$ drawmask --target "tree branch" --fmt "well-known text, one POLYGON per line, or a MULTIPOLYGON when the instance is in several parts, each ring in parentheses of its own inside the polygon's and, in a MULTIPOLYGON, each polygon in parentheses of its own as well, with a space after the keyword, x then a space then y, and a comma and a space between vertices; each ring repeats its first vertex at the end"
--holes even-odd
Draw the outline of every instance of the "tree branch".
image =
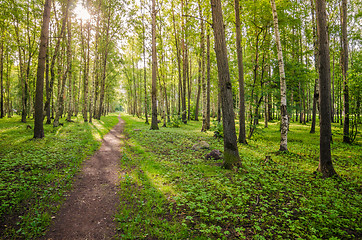
POLYGON ((213 26, 211 22, 210 24, 210 22, 206 20, 195 16, 189 15, 181 15, 184 17, 189 17, 197 19, 203 21, 207 23, 212 27, 213 26))

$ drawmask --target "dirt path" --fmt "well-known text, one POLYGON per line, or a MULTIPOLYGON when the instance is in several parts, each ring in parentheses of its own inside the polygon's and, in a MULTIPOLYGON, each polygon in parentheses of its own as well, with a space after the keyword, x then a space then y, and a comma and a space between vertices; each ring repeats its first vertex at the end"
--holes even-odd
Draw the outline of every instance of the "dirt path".
POLYGON ((58 213, 52 223, 49 230, 44 238, 48 240, 68 240, 83 239, 92 240, 111 239, 115 233, 115 225, 113 221, 113 217, 117 209, 119 202, 119 197, 117 193, 118 176, 119 172, 120 146, 121 133, 123 132, 124 122, 119 116, 119 123, 106 135, 105 135, 100 148, 91 158, 85 162, 82 170, 76 177, 72 190, 58 213))

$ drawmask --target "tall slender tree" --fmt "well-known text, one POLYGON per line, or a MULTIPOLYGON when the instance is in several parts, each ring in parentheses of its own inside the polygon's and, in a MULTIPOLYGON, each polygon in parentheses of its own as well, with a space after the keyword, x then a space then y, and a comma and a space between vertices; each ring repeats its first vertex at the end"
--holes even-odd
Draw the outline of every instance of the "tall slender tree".
POLYGON ((159 129, 158 125, 157 116, 157 59, 156 38, 156 15, 157 13, 155 7, 155 0, 152 0, 152 13, 151 11, 152 17, 152 93, 151 91, 152 97, 152 115, 151 126, 151 130, 157 130, 159 129))
MULTIPOLYGON (((207 112, 207 86, 205 78, 205 35, 204 22, 205 21, 201 20, 200 48, 201 56, 201 75, 202 95, 202 102, 203 122, 201 131, 205 132, 205 131, 209 130, 207 128, 206 118, 207 112)), ((203 19, 201 4, 200 0, 198 2, 199 11, 199 15, 200 19, 203 19)))
POLYGON ((239 4, 239 0, 234 0, 235 15, 236 37, 237 58, 238 62, 239 94, 239 137, 238 139, 239 143, 247 144, 246 140, 245 127, 245 115, 244 84, 243 59, 241 41, 241 28, 239 4))
POLYGON ((341 65, 342 65, 343 87, 344 112, 343 138, 343 142, 346 143, 350 143, 349 128, 349 99, 348 78, 348 47, 347 26, 347 0, 342 0, 341 15, 341 20, 342 42, 342 49, 341 53, 342 53, 341 59, 342 61, 341 65))
POLYGON ((147 95, 147 78, 146 59, 146 44, 145 23, 145 17, 143 12, 143 8, 144 2, 141 2, 141 6, 142 18, 142 28, 143 52, 143 67, 144 69, 143 73, 144 81, 144 103, 145 119, 145 123, 148 124, 149 124, 148 116, 148 112, 147 95))
POLYGON ((219 84, 222 106, 223 121, 224 137, 224 157, 223 168, 230 169, 241 164, 240 156, 238 151, 234 117, 233 104, 232 86, 230 78, 229 68, 228 64, 227 51, 223 18, 221 3, 221 0, 211 0, 212 13, 213 25, 215 44, 215 50, 217 62, 218 70, 219 84))
POLYGON ((288 120, 287 107, 286 84, 284 66, 283 56, 280 38, 279 31, 278 22, 278 18, 276 9, 275 0, 271 0, 271 5, 273 16, 275 39, 277 45, 278 57, 279 68, 280 80, 281 105, 280 107, 281 113, 281 136, 280 147, 279 151, 284 151, 284 152, 288 151, 287 145, 287 141, 288 125, 289 124, 288 120))
POLYGON ((206 99, 206 129, 209 130, 210 128, 210 98, 211 78, 210 80, 211 73, 210 46, 210 32, 208 29, 210 28, 207 28, 206 33, 207 31, 206 38, 206 58, 207 64, 206 68, 207 72, 206 83, 206 92, 207 90, 206 99))
POLYGON ((3 118, 4 116, 4 92, 3 81, 3 77, 4 61, 4 42, 3 37, 4 36, 0 35, 0 118, 3 118))
POLYGON ((319 44, 319 68, 320 102, 320 154, 318 170, 322 173, 324 177, 330 177, 337 174, 334 169, 331 157, 331 150, 330 146, 331 138, 331 91, 330 68, 329 43, 328 36, 327 24, 326 9, 326 0, 316 0, 317 24, 319 44))
MULTIPOLYGON (((315 22, 315 12, 314 1, 316 0, 310 0, 311 4, 312 25, 313 29, 313 40, 315 67, 316 71, 318 71, 319 67, 318 45, 318 39, 316 35, 317 34, 315 22)), ((319 79, 315 77, 314 89, 313 102, 312 117, 312 121, 310 133, 315 133, 316 120, 317 110, 319 95, 319 88, 318 83, 319 85, 319 79)))
MULTIPOLYGON (((59 126, 59 120, 62 114, 63 114, 64 106, 64 95, 66 82, 70 65, 71 61, 70 57, 70 50, 71 52, 70 45, 69 47, 70 42, 67 42, 67 63, 65 71, 59 80, 58 91, 58 97, 56 111, 55 118, 53 122, 53 127, 55 127, 59 126)), ((65 15, 64 20, 67 25, 68 25, 69 5, 69 0, 68 1, 67 6, 65 10, 65 15)), ((65 32, 64 30, 62 38, 65 39, 65 32)), ((66 34, 70 34, 69 28, 66 34)))
POLYGON ((73 113, 72 103, 73 101, 74 96, 72 93, 72 48, 71 44, 72 40, 71 25, 71 18, 69 18, 67 24, 67 38, 68 36, 67 45, 67 51, 68 71, 68 102, 67 121, 71 121, 71 117, 73 113))
POLYGON ((35 107, 35 111, 34 134, 34 138, 44 138, 43 119, 43 94, 44 78, 45 66, 47 47, 47 43, 49 35, 50 10, 51 6, 51 0, 46 0, 44 4, 43 23, 42 22, 41 35, 39 49, 38 64, 37 75, 36 88, 35 107))

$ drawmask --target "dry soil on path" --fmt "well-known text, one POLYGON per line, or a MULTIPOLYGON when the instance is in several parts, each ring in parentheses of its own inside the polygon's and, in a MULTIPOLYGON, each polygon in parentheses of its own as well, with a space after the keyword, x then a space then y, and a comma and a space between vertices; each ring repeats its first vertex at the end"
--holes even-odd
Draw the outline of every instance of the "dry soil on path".
POLYGON ((83 239, 92 240, 111 239, 114 235, 116 231, 113 219, 119 203, 119 195, 117 192, 117 187, 119 180, 119 163, 121 155, 120 151, 121 139, 124 126, 124 122, 119 116, 119 123, 103 138, 101 147, 91 158, 84 162, 82 170, 76 177, 73 187, 66 200, 55 217, 51 225, 49 230, 43 239, 52 240, 70 240, 83 239))

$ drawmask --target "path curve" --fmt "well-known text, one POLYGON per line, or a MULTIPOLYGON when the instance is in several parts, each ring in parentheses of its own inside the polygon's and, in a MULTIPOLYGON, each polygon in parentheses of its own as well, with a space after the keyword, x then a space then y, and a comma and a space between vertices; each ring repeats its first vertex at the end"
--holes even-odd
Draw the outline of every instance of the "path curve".
POLYGON ((76 177, 72 190, 53 221, 48 232, 43 239, 50 240, 65 240, 82 239, 93 240, 110 239, 116 234, 116 228, 113 220, 119 203, 119 196, 117 193, 117 186, 119 182, 119 164, 121 155, 120 150, 121 135, 124 127, 124 121, 119 117, 119 123, 107 134, 103 138, 101 147, 91 158, 84 162, 82 170, 76 177))

